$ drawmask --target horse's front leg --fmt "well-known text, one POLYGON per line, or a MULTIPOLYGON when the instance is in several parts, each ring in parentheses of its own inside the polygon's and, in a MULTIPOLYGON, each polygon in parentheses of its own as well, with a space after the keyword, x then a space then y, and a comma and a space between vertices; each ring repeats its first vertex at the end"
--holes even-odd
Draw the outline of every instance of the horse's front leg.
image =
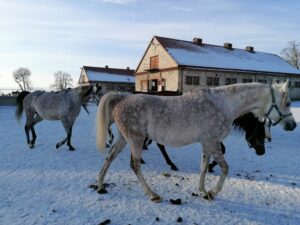
POLYGON ((215 161, 217 162, 221 169, 221 173, 222 172, 220 176, 216 186, 211 190, 208 192, 213 196, 214 196, 221 191, 222 188, 225 180, 228 174, 229 168, 227 162, 226 162, 223 154, 217 153, 213 153, 212 155, 215 161))
POLYGON ((224 156, 222 153, 221 145, 220 142, 213 141, 208 143, 203 144, 203 152, 202 163, 202 167, 200 175, 200 179, 199 188, 202 193, 204 198, 209 200, 213 199, 215 195, 220 192, 223 186, 226 177, 228 173, 228 167, 227 163, 224 158, 224 156), (206 193, 204 181, 205 179, 205 174, 207 170, 208 163, 208 159, 206 156, 207 154, 211 155, 221 168, 221 172, 222 172, 220 176, 216 186, 211 190, 207 192, 206 193))
POLYGON ((199 190, 202 194, 203 198, 210 200, 213 198, 213 197, 209 195, 205 188, 205 178, 207 170, 210 157, 210 156, 206 151, 205 153, 205 149, 204 148, 202 152, 201 167, 199 183, 199 190))
POLYGON ((67 137, 60 142, 56 144, 56 148, 58 148, 65 144, 66 141, 68 146, 69 146, 69 150, 72 151, 76 150, 75 149, 71 144, 72 128, 74 122, 75 121, 71 122, 66 119, 63 119, 61 120, 64 128, 67 134, 67 137))
POLYGON ((143 187, 145 194, 149 196, 151 200, 151 201, 156 202, 156 203, 161 202, 161 198, 159 195, 152 191, 144 178, 141 171, 141 162, 143 147, 144 137, 139 136, 137 137, 131 137, 133 138, 129 141, 128 142, 130 145, 131 153, 133 161, 129 164, 135 173, 143 187))

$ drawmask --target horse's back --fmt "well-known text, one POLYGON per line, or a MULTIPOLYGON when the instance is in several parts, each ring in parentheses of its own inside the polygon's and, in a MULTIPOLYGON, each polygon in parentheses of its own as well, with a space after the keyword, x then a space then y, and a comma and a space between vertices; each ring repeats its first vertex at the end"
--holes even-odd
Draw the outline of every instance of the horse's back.
POLYGON ((162 144, 174 146, 180 146, 194 142, 199 142, 201 138, 206 135, 208 131, 220 126, 215 123, 223 123, 222 119, 223 115, 220 111, 219 103, 215 103, 215 98, 211 96, 211 92, 206 90, 200 93, 192 93, 180 96, 156 96, 140 94, 128 96, 115 107, 113 113, 114 119, 119 127, 120 126, 132 133, 137 133, 148 136, 152 139, 162 144))
POLYGON ((65 117, 71 117, 69 118, 77 117, 80 111, 81 105, 79 101, 76 101, 76 96, 69 91, 55 92, 36 91, 28 95, 26 100, 28 107, 33 108, 36 113, 44 119, 53 120, 59 120, 65 117))

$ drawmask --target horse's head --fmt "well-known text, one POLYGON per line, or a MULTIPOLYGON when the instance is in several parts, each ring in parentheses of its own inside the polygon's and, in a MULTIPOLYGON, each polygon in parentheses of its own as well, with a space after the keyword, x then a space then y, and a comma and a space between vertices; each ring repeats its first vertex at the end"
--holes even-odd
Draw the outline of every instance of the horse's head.
POLYGON ((93 87, 91 86, 81 86, 80 89, 80 94, 81 100, 83 104, 86 104, 91 97, 92 97, 93 93, 93 87))
POLYGON ((254 115, 253 113, 247 113, 234 120, 233 125, 235 130, 238 131, 245 132, 245 138, 250 148, 254 148, 256 152, 257 155, 263 155, 265 152, 265 144, 264 146, 266 136, 264 122, 260 122, 254 115))
POLYGON ((284 130, 291 131, 295 129, 296 125, 296 123, 290 109, 291 103, 291 101, 289 97, 289 92, 288 87, 289 83, 287 80, 285 83, 281 83, 279 84, 275 82, 273 82, 271 88, 270 87, 271 96, 270 101, 266 104, 265 117, 269 119, 274 127, 277 123, 282 125, 284 130))
POLYGON ((266 139, 265 130, 265 126, 263 122, 261 122, 256 118, 255 118, 253 114, 248 114, 251 115, 251 119, 249 115, 249 117, 248 122, 253 124, 244 129, 246 132, 245 137, 247 141, 250 148, 254 148, 256 152, 257 155, 264 155, 265 153, 265 137, 266 139))

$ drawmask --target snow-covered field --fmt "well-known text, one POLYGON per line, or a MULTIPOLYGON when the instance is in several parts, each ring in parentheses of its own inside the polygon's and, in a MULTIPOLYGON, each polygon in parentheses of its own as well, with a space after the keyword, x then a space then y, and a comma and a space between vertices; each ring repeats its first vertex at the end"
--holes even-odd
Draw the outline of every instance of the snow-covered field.
MULTIPOLYGON (((180 148, 167 148, 172 159, 179 168, 178 172, 171 171, 164 161, 156 145, 152 144, 149 150, 144 152, 143 157, 146 162, 142 169, 146 179, 154 190, 163 197, 163 202, 158 204, 151 202, 145 195, 135 175, 129 165, 129 151, 128 146, 113 163, 106 177, 105 181, 109 183, 108 194, 100 195, 87 186, 94 183, 105 158, 96 148, 95 143, 94 126, 96 107, 90 105, 90 116, 83 109, 75 124, 73 131, 73 144, 76 149, 75 153, 68 151, 66 145, 57 150, 54 145, 66 135, 60 122, 44 121, 36 126, 38 138, 36 144, 36 148, 29 150, 25 142, 24 121, 19 125, 14 117, 14 107, 0 107, 0 225, 7 225, 49 224, 62 225, 66 224, 75 225, 96 225, 110 218, 110 224, 120 225, 163 224, 210 224, 300 224, 300 102, 294 102, 292 110, 299 126, 292 132, 285 132, 279 125, 272 129, 273 141, 266 144, 266 154, 258 157, 247 145, 243 136, 236 134, 231 135, 224 141, 227 148, 226 157, 230 170, 223 189, 214 201, 209 202, 198 196, 192 196, 192 193, 198 193, 199 168, 201 148, 198 143, 180 148), (169 200, 178 198, 182 199, 182 205, 172 205, 169 200), (163 173, 169 173, 171 177, 165 177, 163 173), (177 222, 178 217, 182 217, 182 222, 177 222)), ((207 175, 207 185, 214 185, 219 175, 219 168, 215 173, 207 175)))

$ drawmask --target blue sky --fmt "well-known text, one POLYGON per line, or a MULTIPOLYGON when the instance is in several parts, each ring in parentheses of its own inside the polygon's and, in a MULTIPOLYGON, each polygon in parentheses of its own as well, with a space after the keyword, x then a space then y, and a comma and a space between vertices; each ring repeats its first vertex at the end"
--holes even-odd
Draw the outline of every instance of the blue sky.
POLYGON ((205 43, 221 45, 225 42, 232 42, 234 47, 243 48, 248 45, 254 46, 256 50, 278 54, 292 40, 300 41, 300 1, 283 0, 281 1, 271 0, 178 0, 78 0, 0 0, 0 89, 4 87, 17 87, 12 77, 12 72, 19 67, 28 67, 32 73, 31 79, 34 87, 48 87, 54 80, 53 74, 60 69, 71 74, 76 83, 79 79, 80 69, 83 65, 98 66, 102 67, 107 65, 111 67, 122 68, 130 67, 135 69, 153 35, 163 36, 191 41, 193 37, 201 37, 205 43))

